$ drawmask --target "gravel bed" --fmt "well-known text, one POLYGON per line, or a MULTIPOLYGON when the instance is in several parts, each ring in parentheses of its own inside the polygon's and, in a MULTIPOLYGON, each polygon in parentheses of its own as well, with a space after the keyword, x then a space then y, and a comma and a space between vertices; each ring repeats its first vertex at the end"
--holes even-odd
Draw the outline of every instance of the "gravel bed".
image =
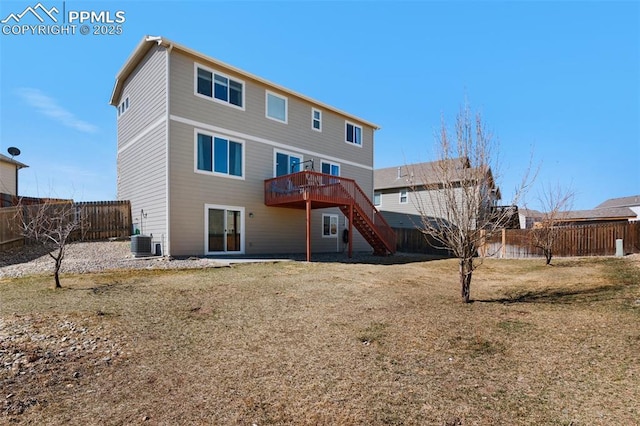
MULTIPOLYGON (((87 273, 123 269, 185 269, 226 267, 232 264, 250 262, 305 261, 305 254, 246 256, 222 258, 190 257, 186 258, 160 257, 136 258, 131 254, 129 241, 104 241, 100 242, 80 242, 72 243, 67 246, 60 273, 87 273)), ((37 274, 53 274, 53 260, 42 246, 33 245, 0 252, 0 278, 11 278, 37 274)), ((394 264, 427 260, 437 258, 429 255, 401 253, 386 257, 375 256, 369 252, 354 252, 352 258, 348 258, 346 252, 337 253, 312 253, 312 262, 366 263, 375 264, 394 264)))
MULTIPOLYGON (((87 273, 118 269, 156 269, 207 268, 228 266, 227 262, 204 258, 191 257, 184 259, 175 259, 168 257, 134 258, 131 253, 129 241, 109 241, 107 242, 80 242, 69 244, 66 249, 65 256, 61 268, 61 273, 87 273)), ((19 277, 27 275, 53 273, 53 260, 41 246, 26 246, 18 249, 0 252, 0 278, 19 277)))

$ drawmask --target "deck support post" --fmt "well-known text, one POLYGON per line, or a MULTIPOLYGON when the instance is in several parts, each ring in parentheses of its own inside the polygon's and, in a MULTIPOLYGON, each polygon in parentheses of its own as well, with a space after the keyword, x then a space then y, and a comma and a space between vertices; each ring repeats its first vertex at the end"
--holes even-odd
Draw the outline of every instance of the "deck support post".
POLYGON ((311 261, 311 200, 307 195, 306 200, 306 261, 309 262, 311 261))
POLYGON ((353 204, 349 204, 349 220, 348 241, 348 257, 352 259, 353 245, 353 204))

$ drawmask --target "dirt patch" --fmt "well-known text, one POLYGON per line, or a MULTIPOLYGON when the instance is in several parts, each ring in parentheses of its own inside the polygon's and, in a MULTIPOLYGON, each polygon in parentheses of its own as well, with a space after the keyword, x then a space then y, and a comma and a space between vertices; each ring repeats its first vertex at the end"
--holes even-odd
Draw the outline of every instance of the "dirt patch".
POLYGON ((2 409, 5 417, 12 418, 29 410, 43 409, 52 401, 69 394, 70 390, 77 386, 86 385, 88 377, 111 369, 114 364, 121 362, 123 357, 123 346, 111 335, 109 323, 99 319, 101 312, 91 315, 40 315, 36 314, 7 316, 0 319, 0 386, 3 390, 4 398, 2 409))

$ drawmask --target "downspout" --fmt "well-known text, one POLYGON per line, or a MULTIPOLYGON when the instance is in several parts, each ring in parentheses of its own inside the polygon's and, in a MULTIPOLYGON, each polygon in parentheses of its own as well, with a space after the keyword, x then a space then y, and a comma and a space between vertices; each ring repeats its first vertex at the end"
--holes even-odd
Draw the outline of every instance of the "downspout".
POLYGON ((170 212, 170 145, 169 147, 170 141, 170 55, 174 46, 170 42, 166 54, 166 105, 165 128, 166 136, 166 161, 165 159, 166 167, 166 228, 166 235, 165 254, 170 256, 170 237, 171 233, 170 212))

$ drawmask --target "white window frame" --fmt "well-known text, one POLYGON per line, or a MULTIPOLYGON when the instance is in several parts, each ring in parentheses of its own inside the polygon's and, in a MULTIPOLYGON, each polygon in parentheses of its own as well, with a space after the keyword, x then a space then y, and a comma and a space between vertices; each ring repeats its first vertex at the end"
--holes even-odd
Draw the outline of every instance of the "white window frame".
POLYGON ((119 118, 127 112, 129 108, 129 97, 127 96, 117 107, 118 112, 117 114, 118 118, 119 118))
MULTIPOLYGON (((277 177, 277 154, 283 154, 288 156, 289 158, 292 157, 300 158, 301 163, 305 161, 303 155, 298 153, 283 150, 279 149, 274 149, 273 160, 273 177, 277 177)), ((290 165, 288 163, 287 167, 288 167, 289 174, 291 173, 290 169, 290 165)))
POLYGON ((408 189, 401 189, 399 193, 399 204, 407 204, 408 202, 408 189), (404 202, 403 200, 404 197, 404 202))
POLYGON ((382 193, 377 191, 374 191, 373 202, 374 206, 376 206, 377 207, 382 205, 382 193), (376 205, 376 195, 378 198, 378 202, 376 205))
POLYGON ((321 161, 320 170, 322 173, 322 168, 323 164, 328 164, 330 169, 331 169, 332 166, 337 166, 338 168, 338 175, 334 175, 337 176, 341 176, 341 165, 338 163, 327 160, 322 159, 321 161))
POLYGON ((339 232, 339 215, 335 214, 322 214, 321 232, 322 238, 338 238, 339 232), (329 233, 328 235, 324 233, 324 230, 325 218, 329 218, 329 233), (331 225, 334 221, 335 219, 336 230, 335 234, 331 234, 331 225))
POLYGON ((194 94, 201 98, 244 111, 246 103, 246 85, 244 81, 237 78, 229 76, 229 75, 198 63, 194 63, 194 94), (229 80, 232 80, 242 85, 242 107, 226 101, 222 100, 215 97, 215 76, 216 74, 229 80), (209 96, 198 93, 198 68, 212 73, 212 96, 209 96))
POLYGON ((311 119, 311 129, 317 132, 322 132, 322 111, 316 108, 312 108, 311 119), (315 128, 313 124, 317 121, 319 124, 319 128, 315 128), (315 116, 315 113, 318 113, 319 116, 316 120, 315 116))
POLYGON ((219 133, 216 133, 196 128, 194 131, 194 173, 211 176, 215 176, 239 180, 245 180, 246 164, 246 144, 244 140, 219 133), (215 138, 219 138, 238 143, 242 146, 242 167, 241 176, 232 175, 228 173, 215 172, 215 138), (198 134, 200 134, 212 137, 212 167, 213 171, 202 170, 198 168, 198 134))
POLYGON ((274 92, 267 90, 265 92, 265 117, 271 120, 281 123, 288 124, 288 98, 284 96, 274 92), (280 99, 284 101, 284 120, 280 120, 279 118, 273 117, 269 115, 269 95, 280 99))
POLYGON ((356 146, 362 148, 363 144, 363 140, 362 140, 364 136, 363 127, 352 122, 346 121, 345 122, 344 132, 345 138, 345 143, 348 143, 349 145, 356 146), (360 143, 356 143, 355 141, 352 142, 348 140, 347 135, 347 130, 349 125, 353 126, 354 128, 354 140, 355 138, 355 128, 359 128, 360 130, 360 143))

